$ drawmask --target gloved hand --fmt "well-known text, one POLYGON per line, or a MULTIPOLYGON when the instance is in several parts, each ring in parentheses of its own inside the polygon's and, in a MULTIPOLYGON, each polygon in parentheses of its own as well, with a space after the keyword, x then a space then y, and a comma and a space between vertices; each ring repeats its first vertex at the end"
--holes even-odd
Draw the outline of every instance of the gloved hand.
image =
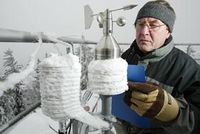
POLYGON ((177 116, 179 112, 179 107, 174 97, 173 97, 163 89, 159 86, 152 83, 139 83, 131 82, 129 81, 128 83, 129 89, 125 94, 124 100, 131 108, 133 110, 141 116, 158 119, 158 120, 166 122, 174 120, 177 116))

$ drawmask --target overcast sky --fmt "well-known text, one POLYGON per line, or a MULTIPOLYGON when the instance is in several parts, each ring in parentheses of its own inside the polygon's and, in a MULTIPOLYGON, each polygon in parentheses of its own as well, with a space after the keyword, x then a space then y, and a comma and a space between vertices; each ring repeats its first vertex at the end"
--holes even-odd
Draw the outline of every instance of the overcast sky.
MULTIPOLYGON (((0 28, 19 30, 31 32, 42 32, 53 33, 60 36, 65 36, 79 38, 83 35, 87 40, 99 41, 102 35, 102 29, 98 28, 98 24, 95 18, 91 27, 88 31, 84 29, 84 5, 89 4, 95 14, 103 11, 107 8, 114 9, 131 4, 139 4, 136 8, 126 11, 118 11, 113 13, 114 20, 121 16, 123 16, 127 19, 126 23, 128 23, 123 27, 119 27, 114 23, 114 35, 115 39, 119 42, 125 42, 130 43, 134 39, 135 33, 133 23, 135 19, 136 14, 140 8, 148 0, 0 0, 0 28)), ((199 30, 200 32, 200 17, 199 10, 200 0, 169 0, 169 1, 176 11, 177 17, 173 34, 175 43, 200 43, 199 30)), ((22 60, 23 57, 28 57, 35 47, 31 45, 26 46, 27 44, 18 43, 13 45, 13 43, 0 43, 0 61, 2 61, 2 52, 8 47, 14 50, 16 55, 22 60), (26 51, 22 50, 25 47, 26 51)), ((49 47, 55 48, 51 46, 45 46, 46 51, 49 51, 49 47)))

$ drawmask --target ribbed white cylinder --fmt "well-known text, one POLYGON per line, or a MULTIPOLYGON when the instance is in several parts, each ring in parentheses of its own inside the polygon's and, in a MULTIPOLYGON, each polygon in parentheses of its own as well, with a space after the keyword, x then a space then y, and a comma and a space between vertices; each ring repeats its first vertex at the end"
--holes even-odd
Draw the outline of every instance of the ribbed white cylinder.
POLYGON ((40 78, 41 100, 42 110, 44 114, 50 117, 55 120, 61 120, 66 118, 67 117, 76 116, 76 114, 79 114, 80 108, 80 98, 79 100, 80 94, 80 82, 81 70, 81 66, 79 63, 78 57, 75 56, 71 54, 69 54, 64 57, 62 56, 53 55, 50 57, 45 59, 40 65, 40 78))
POLYGON ((128 65, 126 61, 121 58, 116 58, 118 59, 99 60, 97 60, 91 61, 91 62, 88 67, 88 90, 90 90, 93 92, 104 95, 113 95, 122 93, 126 90, 128 90, 127 81, 127 69, 128 65))

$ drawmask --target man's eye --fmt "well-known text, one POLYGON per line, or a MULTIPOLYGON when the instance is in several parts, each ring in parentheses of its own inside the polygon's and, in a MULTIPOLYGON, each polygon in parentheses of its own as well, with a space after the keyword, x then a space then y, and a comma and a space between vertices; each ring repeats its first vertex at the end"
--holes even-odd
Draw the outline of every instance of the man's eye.
POLYGON ((158 26, 154 24, 149 24, 150 27, 158 26))
POLYGON ((155 28, 159 26, 160 25, 154 24, 149 24, 150 29, 151 28, 155 28))
POLYGON ((142 27, 146 25, 143 23, 139 23, 139 26, 143 26, 142 27))

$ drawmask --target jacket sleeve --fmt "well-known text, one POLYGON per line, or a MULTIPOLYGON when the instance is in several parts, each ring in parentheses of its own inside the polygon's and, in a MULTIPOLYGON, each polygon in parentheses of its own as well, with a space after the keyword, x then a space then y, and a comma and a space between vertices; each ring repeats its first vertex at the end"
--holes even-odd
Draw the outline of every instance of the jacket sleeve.
MULTIPOLYGON (((178 103, 180 108, 179 113, 179 114, 176 120, 170 123, 163 125, 163 128, 170 133, 175 134, 197 134, 199 133, 200 119, 200 81, 196 81, 183 92, 183 95, 182 95, 175 99, 179 102, 178 103)), ((199 77, 197 73, 196 76, 194 74, 194 79, 199 77)), ((200 73, 198 74, 200 75, 200 73)))

